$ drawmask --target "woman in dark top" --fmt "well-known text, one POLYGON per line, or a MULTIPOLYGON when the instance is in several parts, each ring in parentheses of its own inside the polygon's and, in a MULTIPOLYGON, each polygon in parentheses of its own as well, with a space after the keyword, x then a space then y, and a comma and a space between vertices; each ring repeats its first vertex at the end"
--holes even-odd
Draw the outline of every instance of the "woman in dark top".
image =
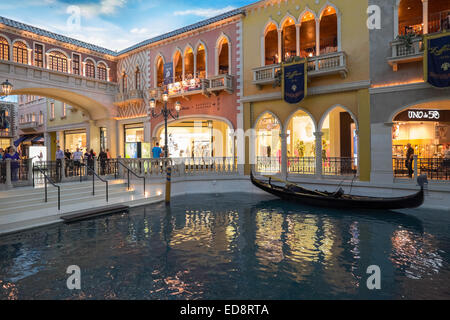
POLYGON ((20 167, 20 162, 19 164, 20 157, 18 153, 16 151, 14 147, 10 147, 8 148, 9 152, 5 154, 5 160, 10 159, 11 161, 11 180, 13 181, 17 181, 18 179, 18 171, 20 167))

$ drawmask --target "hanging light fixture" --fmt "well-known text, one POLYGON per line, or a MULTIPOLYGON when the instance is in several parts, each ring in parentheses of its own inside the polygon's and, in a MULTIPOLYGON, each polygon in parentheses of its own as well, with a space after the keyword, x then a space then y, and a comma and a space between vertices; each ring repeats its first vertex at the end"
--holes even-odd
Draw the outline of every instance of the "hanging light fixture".
POLYGON ((8 96, 11 92, 13 87, 13 85, 7 80, 1 84, 2 88, 2 93, 4 96, 8 96))

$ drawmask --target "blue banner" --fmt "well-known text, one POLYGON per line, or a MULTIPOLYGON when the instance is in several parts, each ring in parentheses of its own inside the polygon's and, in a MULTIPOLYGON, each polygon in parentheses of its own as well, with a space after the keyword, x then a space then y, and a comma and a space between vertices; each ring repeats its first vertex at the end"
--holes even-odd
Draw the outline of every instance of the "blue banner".
POLYGON ((173 83, 173 62, 169 62, 164 64, 164 85, 167 85, 173 83))
POLYGON ((425 53, 424 66, 425 78, 427 82, 436 87, 442 88, 450 86, 450 33, 434 36, 425 38, 425 53))
POLYGON ((296 104, 302 101, 306 97, 307 91, 307 63, 305 59, 301 62, 296 62, 289 64, 282 65, 282 86, 283 98, 287 103, 292 104, 296 104))

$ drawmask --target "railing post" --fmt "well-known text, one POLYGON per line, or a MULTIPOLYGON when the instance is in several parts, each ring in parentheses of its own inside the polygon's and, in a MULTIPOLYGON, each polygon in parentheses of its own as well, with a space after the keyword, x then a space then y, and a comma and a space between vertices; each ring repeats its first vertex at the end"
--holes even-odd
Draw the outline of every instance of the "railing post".
POLYGON ((12 188, 11 173, 11 159, 6 159, 6 185, 8 189, 11 188, 12 188))
POLYGON ((280 169, 281 176, 283 180, 287 180, 287 171, 288 173, 287 166, 287 134, 283 132, 283 133, 280 134, 281 142, 281 171, 280 169))
POLYGON ((27 175, 28 185, 33 185, 34 187, 33 170, 33 166, 32 159, 27 159, 28 173, 27 175))
POLYGON ((67 171, 67 162, 65 158, 61 160, 61 182, 63 182, 67 180, 66 169, 67 171))
POLYGON ((414 173, 413 178, 414 176, 414 181, 417 181, 418 175, 418 167, 419 169, 418 163, 418 159, 419 159, 417 154, 415 154, 414 157, 414 173))

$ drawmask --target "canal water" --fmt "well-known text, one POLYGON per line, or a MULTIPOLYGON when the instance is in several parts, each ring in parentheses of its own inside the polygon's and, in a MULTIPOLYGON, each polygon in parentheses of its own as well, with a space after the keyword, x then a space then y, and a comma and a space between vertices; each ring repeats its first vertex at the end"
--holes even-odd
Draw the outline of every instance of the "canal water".
POLYGON ((398 212, 344 211, 306 207, 288 203, 264 195, 241 194, 219 195, 191 195, 174 198, 170 209, 161 204, 133 209, 130 214, 123 214, 67 225, 56 225, 8 236, 0 237, 0 299, 275 299, 450 299, 450 217, 447 213, 421 210, 398 212), (67 285, 67 267, 77 265, 81 273, 81 290, 68 290, 67 285), (370 266, 379 266, 381 289, 369 290, 366 282, 376 283, 367 271, 370 266))

